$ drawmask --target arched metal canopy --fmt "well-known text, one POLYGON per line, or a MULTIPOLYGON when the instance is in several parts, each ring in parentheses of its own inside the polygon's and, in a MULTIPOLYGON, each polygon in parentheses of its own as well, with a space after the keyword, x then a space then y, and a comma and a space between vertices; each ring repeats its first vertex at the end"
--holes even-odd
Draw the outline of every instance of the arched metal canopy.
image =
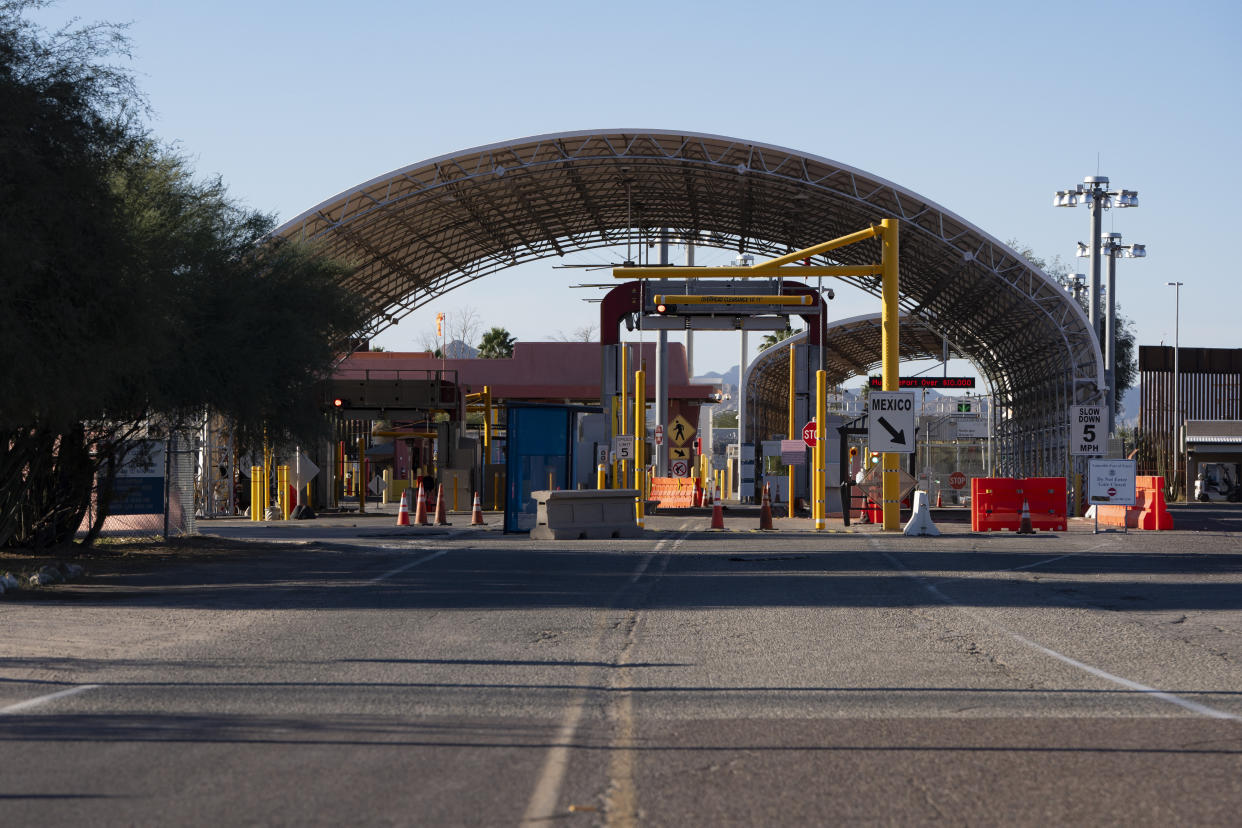
MULTIPOLYGON (((318 243, 326 253, 357 265, 346 286, 362 297, 373 315, 365 333, 374 334, 452 288, 526 261, 653 238, 663 227, 700 244, 771 256, 841 236, 890 217, 900 221, 901 301, 903 311, 947 339, 980 370, 990 385, 1001 416, 999 442, 1006 473, 1063 467, 1067 405, 1096 399, 1101 355, 1083 311, 1059 285, 1000 241, 922 196, 860 170, 821 157, 736 138, 659 130, 609 130, 543 135, 453 153, 405 167, 354 187, 303 213, 277 230, 279 235, 318 243)), ((865 264, 879 259, 874 241, 836 250, 824 263, 865 264)), ((878 297, 878 276, 846 279, 878 297)))

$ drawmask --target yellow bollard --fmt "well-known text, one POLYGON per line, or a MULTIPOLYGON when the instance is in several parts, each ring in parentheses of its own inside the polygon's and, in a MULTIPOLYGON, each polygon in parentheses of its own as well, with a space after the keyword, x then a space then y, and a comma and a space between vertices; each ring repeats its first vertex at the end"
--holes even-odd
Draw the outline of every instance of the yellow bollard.
POLYGON ((635 488, 640 492, 636 504, 636 523, 639 528, 644 528, 644 502, 646 487, 644 460, 644 453, 646 433, 646 414, 645 371, 640 369, 635 372, 634 427, 634 462, 635 488))
POLYGON ((262 521, 264 518, 264 511, 262 506, 263 500, 263 480, 262 476, 263 470, 263 466, 252 466, 251 471, 250 516, 252 521, 262 521))

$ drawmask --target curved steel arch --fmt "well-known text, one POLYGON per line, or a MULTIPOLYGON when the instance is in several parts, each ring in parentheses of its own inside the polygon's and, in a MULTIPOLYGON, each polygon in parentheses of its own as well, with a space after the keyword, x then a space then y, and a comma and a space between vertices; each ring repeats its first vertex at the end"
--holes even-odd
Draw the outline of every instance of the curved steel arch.
MULTIPOLYGON (((897 185, 836 161, 775 146, 721 136, 658 130, 608 130, 550 134, 461 151, 405 167, 345 191, 284 224, 276 234, 318 243, 325 252, 357 266, 345 285, 362 297, 373 314, 364 334, 374 334, 456 286, 526 261, 647 239, 664 227, 706 245, 769 256, 807 247, 893 217, 901 222, 901 308, 950 341, 987 377, 1001 414, 1000 453, 1005 474, 1064 468, 1067 404, 1095 400, 1102 371, 1101 354, 1082 309, 1058 284, 997 239, 927 199, 897 185)), ((868 242, 835 250, 827 263, 862 264, 878 260, 878 243, 868 242)), ((877 277, 859 277, 846 280, 878 297, 877 277)))

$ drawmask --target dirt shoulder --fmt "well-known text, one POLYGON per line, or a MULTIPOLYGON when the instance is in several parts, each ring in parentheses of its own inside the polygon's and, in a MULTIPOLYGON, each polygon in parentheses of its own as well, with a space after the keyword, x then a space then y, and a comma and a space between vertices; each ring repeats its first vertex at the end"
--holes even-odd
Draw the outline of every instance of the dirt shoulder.
POLYGON ((221 561, 236 557, 253 556, 255 552, 279 548, 279 544, 226 539, 204 536, 193 536, 166 541, 137 538, 107 538, 86 549, 75 543, 53 547, 34 553, 8 549, 0 551, 0 573, 11 573, 19 579, 25 587, 29 577, 44 567, 74 564, 83 568, 86 578, 147 572, 198 561, 221 561))

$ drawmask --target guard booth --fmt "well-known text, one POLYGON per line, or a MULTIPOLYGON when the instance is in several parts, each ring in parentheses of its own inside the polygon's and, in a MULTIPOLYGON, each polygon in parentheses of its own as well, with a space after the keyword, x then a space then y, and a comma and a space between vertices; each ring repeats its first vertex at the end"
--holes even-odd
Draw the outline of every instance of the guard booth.
POLYGON ((594 459, 592 441, 581 439, 593 418, 597 419, 603 413, 600 407, 509 402, 507 409, 507 450, 506 467, 507 493, 504 516, 503 532, 529 532, 536 524, 536 505, 530 494, 537 490, 576 489, 580 481, 586 482, 580 470, 580 453, 587 454, 587 462, 582 468, 589 468, 594 459))

